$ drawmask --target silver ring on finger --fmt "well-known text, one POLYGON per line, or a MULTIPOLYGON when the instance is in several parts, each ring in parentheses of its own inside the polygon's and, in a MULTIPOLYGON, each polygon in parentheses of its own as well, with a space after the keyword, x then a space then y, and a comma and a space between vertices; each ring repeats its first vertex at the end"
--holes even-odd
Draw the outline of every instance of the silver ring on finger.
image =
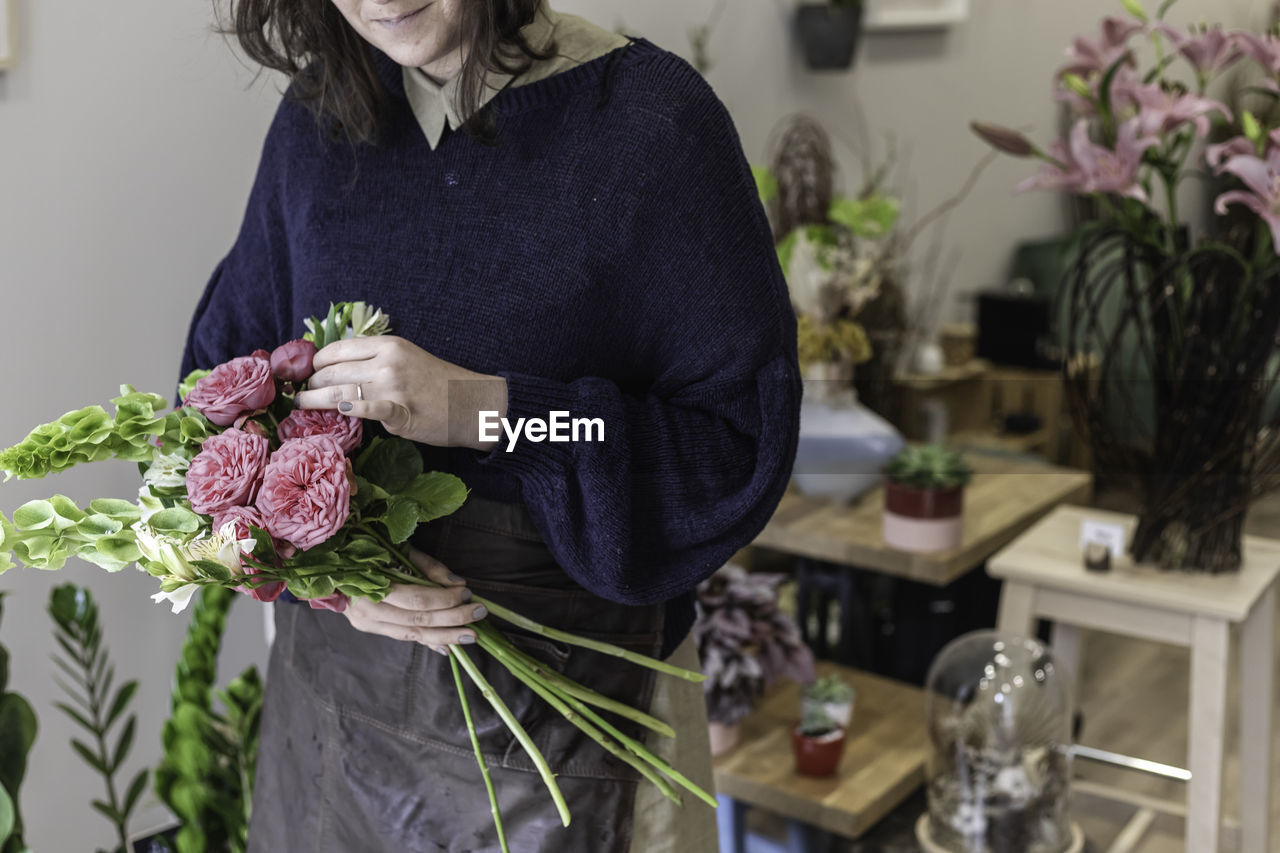
POLYGON ((363 391, 361 383, 357 383, 356 387, 357 391, 357 401, 363 401, 364 399, 363 391))

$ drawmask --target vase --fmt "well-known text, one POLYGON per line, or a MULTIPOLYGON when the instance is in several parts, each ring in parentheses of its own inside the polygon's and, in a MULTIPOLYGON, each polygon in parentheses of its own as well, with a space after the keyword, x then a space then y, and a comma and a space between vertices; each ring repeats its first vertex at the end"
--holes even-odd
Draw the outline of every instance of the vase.
POLYGON ((957 547, 963 538, 963 486, 946 489, 922 488, 891 481, 885 483, 885 504, 883 518, 883 537, 886 545, 899 550, 918 553, 932 553, 957 547))
POLYGON ((829 777, 836 772, 842 755, 846 740, 846 730, 838 726, 823 735, 809 736, 802 733, 798 723, 792 730, 792 742, 797 772, 802 775, 819 778, 829 777))
POLYGON ((814 70, 843 70, 851 67, 862 31, 863 3, 856 3, 851 6, 836 6, 830 3, 801 5, 797 10, 797 28, 808 66, 814 70))
POLYGON ((711 755, 714 759, 729 752, 737 745, 740 735, 740 727, 738 723, 728 724, 712 721, 708 725, 711 755))
POLYGON ((844 503, 850 502, 880 483, 882 468, 905 444, 901 434, 888 422, 858 402, 850 381, 814 378, 816 374, 811 370, 806 375, 800 415, 800 431, 792 477, 793 483, 802 493, 844 503))
POLYGON ((1115 228, 1100 228, 1086 233, 1068 278, 1061 313, 1068 399, 1077 424, 1087 434, 1097 473, 1135 491, 1141 504, 1130 550, 1134 561, 1164 568, 1217 573, 1240 568, 1243 523, 1252 498, 1274 485, 1280 464, 1280 410, 1272 397, 1280 372, 1280 362, 1271 357, 1280 327, 1280 289, 1273 277, 1258 275, 1233 254, 1188 248, 1185 234, 1171 240, 1176 249, 1148 247, 1115 228))

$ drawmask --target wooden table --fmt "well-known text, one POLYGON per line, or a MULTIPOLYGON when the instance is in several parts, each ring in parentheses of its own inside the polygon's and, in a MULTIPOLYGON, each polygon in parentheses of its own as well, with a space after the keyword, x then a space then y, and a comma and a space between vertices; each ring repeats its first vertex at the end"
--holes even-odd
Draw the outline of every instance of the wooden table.
POLYGON ((742 725, 740 742, 732 751, 715 760, 715 777, 718 793, 732 799, 737 807, 756 807, 847 838, 857 838, 921 786, 924 780, 925 765, 931 750, 926 728, 923 690, 832 663, 818 662, 818 674, 838 673, 856 689, 854 716, 838 772, 828 779, 808 778, 795 773, 790 733, 800 714, 799 688, 792 683, 771 691, 742 725))
POLYGON ((789 491, 754 545, 842 566, 856 567, 943 587, 972 570, 1060 503, 1088 503, 1092 488, 1092 476, 1087 472, 982 454, 964 455, 976 472, 965 493, 963 542, 956 548, 932 554, 912 554, 885 546, 882 535, 883 489, 872 489, 850 507, 789 491))
MULTIPOLYGON (((1186 808, 1186 853, 1213 853, 1220 849, 1221 800, 1230 626, 1241 626, 1241 820, 1243 853, 1267 853, 1275 849, 1269 842, 1273 674, 1273 639, 1276 585, 1280 572, 1280 541, 1248 536, 1243 539, 1243 564, 1238 572, 1222 575, 1166 571, 1135 564, 1128 555, 1115 560, 1109 573, 1092 573, 1084 570, 1080 544, 1081 524, 1086 518, 1123 526, 1129 539, 1136 520, 1131 516, 1069 506, 1060 507, 988 563, 988 573, 1005 581, 1000 606, 1000 630, 1029 636, 1038 617, 1054 620, 1053 650, 1059 661, 1078 679, 1083 628, 1190 647, 1191 683, 1188 750, 1190 768, 1186 808)), ((1177 814, 1182 804, 1162 804, 1159 810, 1177 814)))

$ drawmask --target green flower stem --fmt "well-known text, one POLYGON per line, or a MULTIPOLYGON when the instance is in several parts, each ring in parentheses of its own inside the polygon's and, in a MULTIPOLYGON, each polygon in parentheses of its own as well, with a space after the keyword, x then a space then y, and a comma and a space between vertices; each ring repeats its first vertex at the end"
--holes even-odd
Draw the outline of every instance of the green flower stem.
POLYGON ((658 770, 676 782, 713 808, 718 807, 715 797, 691 781, 649 750, 641 743, 619 731, 590 709, 570 696, 567 700, 571 706, 589 720, 602 728, 606 733, 615 738, 634 754, 648 762, 658 770))
POLYGON ((545 626, 480 596, 472 596, 474 601, 487 607, 491 615, 550 640, 590 649, 604 654, 620 658, 637 665, 645 667, 693 682, 701 682, 706 679, 703 674, 672 665, 610 644, 581 637, 556 629, 545 626))
POLYGON ((494 823, 502 853, 510 853, 491 776, 484 759, 473 722, 460 671, 457 656, 450 653, 450 663, 458 696, 475 754, 489 798, 494 823))
MULTIPOLYGON (((651 767, 610 740, 597 728, 565 704, 561 697, 556 695, 551 688, 539 679, 538 675, 521 661, 499 646, 490 650, 513 674, 555 709, 569 722, 589 736, 608 752, 633 768, 656 786, 667 798, 681 806, 681 800, 669 783, 658 775, 651 767)), ((563 697, 565 701, 577 702, 570 697, 563 697)), ((579 707, 585 707, 579 702, 579 707)))
POLYGON ((552 685, 557 691, 599 708, 606 710, 633 721, 665 737, 674 738, 676 733, 668 724, 650 715, 623 703, 605 696, 578 683, 560 673, 548 668, 540 661, 519 649, 493 625, 481 623, 475 626, 477 633, 482 634, 482 643, 487 651, 491 642, 516 658, 536 675, 552 685))
MULTIPOLYGON (((473 596, 473 601, 486 607, 493 616, 550 640, 589 649, 693 682, 702 682, 706 677, 701 673, 674 666, 647 656, 610 644, 581 637, 543 625, 480 596, 473 596)), ((371 525, 359 525, 360 529, 374 537, 388 552, 405 566, 413 565, 407 556, 383 534, 371 525)), ((421 576, 386 567, 382 570, 392 576, 410 583, 429 586, 439 586, 421 576)))
POLYGON ((555 803, 563 825, 567 827, 570 822, 570 813, 564 798, 546 761, 524 728, 460 646, 450 646, 450 653, 456 658, 487 700, 520 743, 535 765, 555 803))

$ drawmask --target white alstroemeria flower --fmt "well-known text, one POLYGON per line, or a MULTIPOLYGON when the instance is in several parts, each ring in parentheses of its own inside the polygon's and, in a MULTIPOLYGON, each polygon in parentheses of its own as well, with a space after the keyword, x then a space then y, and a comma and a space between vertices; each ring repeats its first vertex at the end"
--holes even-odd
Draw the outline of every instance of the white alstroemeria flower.
POLYGON ((133 525, 137 545, 146 561, 161 566, 168 574, 177 579, 191 581, 200 577, 198 570, 191 563, 186 544, 181 540, 158 533, 145 521, 139 521, 133 525))
POLYGON ((191 559, 209 561, 219 563, 235 573, 242 573, 241 554, 252 553, 255 543, 252 538, 236 539, 236 520, 229 520, 217 531, 208 536, 194 540, 187 545, 187 551, 191 559))
POLYGON ((378 336, 386 334, 390 326, 390 318, 379 309, 373 309, 367 304, 363 302, 356 302, 351 304, 351 322, 348 333, 344 337, 355 337, 378 336))
POLYGON ((159 448, 154 448, 151 465, 143 476, 144 484, 164 488, 185 486, 185 476, 191 461, 179 453, 166 454, 162 453, 159 448))
POLYGON ((199 584, 189 583, 169 592, 158 592, 152 595, 151 599, 155 602, 169 601, 172 606, 172 612, 176 614, 181 612, 187 607, 198 588, 199 584))

